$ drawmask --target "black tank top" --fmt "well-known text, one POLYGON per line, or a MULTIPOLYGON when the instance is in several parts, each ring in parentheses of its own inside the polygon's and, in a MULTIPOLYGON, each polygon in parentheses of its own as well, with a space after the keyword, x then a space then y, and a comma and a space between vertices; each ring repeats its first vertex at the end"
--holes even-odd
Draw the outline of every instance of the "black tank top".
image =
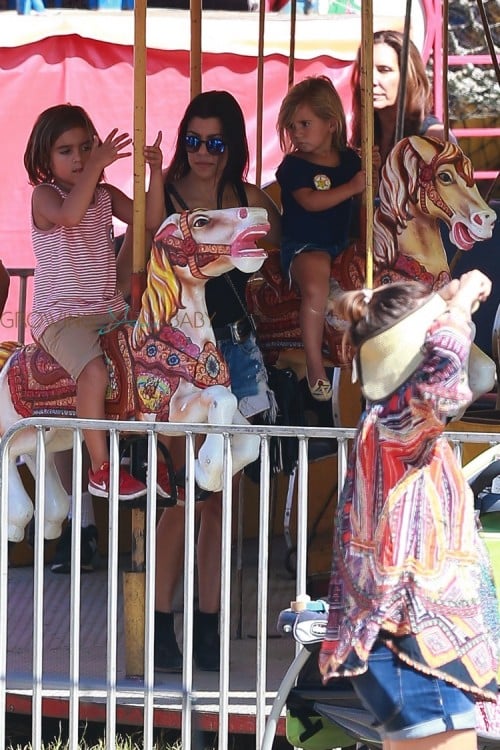
MULTIPOLYGON (((207 282, 205 290, 207 308, 214 328, 219 328, 245 317, 247 313, 245 293, 247 281, 249 276, 236 269, 229 272, 207 282)), ((172 197, 183 210, 189 210, 189 207, 173 185, 165 183, 164 193, 167 215, 178 212, 173 203, 172 197)), ((240 206, 249 206, 243 184, 235 187, 237 193, 240 206)))

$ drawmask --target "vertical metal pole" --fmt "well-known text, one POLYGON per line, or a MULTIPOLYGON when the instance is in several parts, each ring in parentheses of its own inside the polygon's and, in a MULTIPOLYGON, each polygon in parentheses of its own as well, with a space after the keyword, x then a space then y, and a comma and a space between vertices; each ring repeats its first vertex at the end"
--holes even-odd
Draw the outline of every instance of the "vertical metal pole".
POLYGON ((263 107, 264 61, 265 0, 261 1, 259 11, 259 31, 257 69, 257 96, 256 119, 256 174, 255 179, 256 183, 260 188, 262 179, 262 153, 263 131, 263 107))
POLYGON ((202 91, 202 5, 201 0, 191 0, 190 5, 190 18, 191 30, 190 53, 190 96, 193 98, 202 91))
POLYGON ((373 288, 373 216, 374 212, 373 205, 374 198, 373 191, 373 157, 374 135, 373 108, 373 9, 372 0, 363 0, 361 13, 362 27, 361 60, 362 136, 361 140, 362 162, 366 175, 366 189, 364 195, 366 258, 365 287, 373 288))
POLYGON ((442 73, 442 88, 443 110, 444 139, 448 141, 449 135, 449 115, 448 92, 448 53, 449 49, 448 28, 448 21, 449 11, 448 0, 443 0, 442 33, 442 64, 443 68, 442 73))
MULTIPOLYGON (((144 155, 146 119, 146 0, 136 0, 134 7, 134 206, 132 282, 131 286, 132 308, 135 314, 139 311, 144 284, 146 262, 145 227, 146 200, 145 195, 145 164, 144 155)), ((145 514, 143 509, 134 508, 131 512, 132 518, 131 524, 132 548, 131 573, 124 575, 124 618, 126 631, 135 623, 143 621, 144 617, 145 580, 144 567, 145 552, 144 547, 145 514)), ((126 667, 139 674, 133 676, 143 676, 144 670, 143 652, 141 661, 142 667, 139 668, 134 653, 126 652, 126 667)), ((144 629, 140 641, 144 645, 144 629)))

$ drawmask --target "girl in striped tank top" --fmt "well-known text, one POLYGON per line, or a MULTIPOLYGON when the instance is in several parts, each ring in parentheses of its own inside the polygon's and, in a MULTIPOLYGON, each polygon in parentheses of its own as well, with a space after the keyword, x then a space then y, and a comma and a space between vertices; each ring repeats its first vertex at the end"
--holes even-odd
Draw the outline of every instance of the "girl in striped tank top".
MULTIPOLYGON (((108 376, 100 344, 100 331, 115 320, 126 316, 126 304, 116 282, 116 266, 113 242, 113 215, 128 225, 133 222, 133 201, 116 187, 104 182, 104 168, 132 154, 127 149, 133 139, 114 128, 102 142, 89 116, 81 107, 65 104, 51 107, 40 114, 31 132, 24 156, 24 162, 33 190, 31 212, 32 241, 36 260, 32 322, 32 336, 76 380, 76 410, 78 418, 101 419, 105 417, 104 407, 108 376)), ((146 202, 146 227, 154 233, 165 215, 162 172, 161 131, 152 146, 145 146, 144 157, 150 168, 150 182, 146 202)), ((90 457, 89 493, 108 498, 110 477, 108 448, 105 431, 85 430, 84 437, 90 457)), ((146 493, 145 485, 120 468, 119 496, 123 501, 139 497, 146 493)))

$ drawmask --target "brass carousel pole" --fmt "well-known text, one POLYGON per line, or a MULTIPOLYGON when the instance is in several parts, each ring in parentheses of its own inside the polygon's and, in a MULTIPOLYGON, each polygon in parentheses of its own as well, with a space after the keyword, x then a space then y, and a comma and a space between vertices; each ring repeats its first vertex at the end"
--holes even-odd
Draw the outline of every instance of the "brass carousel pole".
MULTIPOLYGON (((136 0, 134 10, 134 157, 134 183, 133 194, 134 204, 132 280, 131 289, 131 303, 134 314, 140 309, 141 299, 145 281, 146 254, 145 239, 145 167, 144 154, 146 119, 146 0, 136 0)), ((145 510, 141 508, 132 508, 131 570, 123 573, 124 599, 125 659, 126 674, 130 677, 135 676, 142 677, 144 673, 145 592, 145 510)))
POLYGON ((256 119, 256 174, 255 179, 256 183, 260 188, 262 177, 262 154, 263 132, 263 95, 264 73, 264 54, 265 20, 265 3, 264 0, 259 4, 259 31, 258 50, 257 73, 257 96, 256 119))
POLYGON ((190 94, 191 100, 202 91, 202 29, 202 0, 191 0, 190 5, 190 23, 191 27, 190 44, 190 94))
POLYGON ((406 108, 406 90, 408 63, 410 35, 412 4, 412 0, 407 0, 406 5, 402 50, 401 51, 401 59, 399 60, 400 74, 400 78, 398 91, 396 127, 395 132, 394 145, 400 141, 404 135, 404 124, 406 108))
POLYGON ((291 0, 290 30, 289 64, 288 77, 288 88, 291 88, 294 82, 295 62, 295 51, 296 29, 296 0, 291 0))
POLYGON ((366 174, 366 187, 363 197, 363 207, 365 234, 366 256, 365 287, 369 289, 373 288, 373 220, 374 214, 373 163, 374 130, 373 107, 373 5, 372 0, 363 0, 361 12, 361 96, 362 118, 361 151, 363 168, 366 174))
POLYGON ((443 0, 442 11, 442 63, 443 67, 442 80, 443 118, 444 132, 444 140, 449 140, 449 121, 448 82, 448 56, 449 48, 448 27, 449 7, 448 0, 443 0))

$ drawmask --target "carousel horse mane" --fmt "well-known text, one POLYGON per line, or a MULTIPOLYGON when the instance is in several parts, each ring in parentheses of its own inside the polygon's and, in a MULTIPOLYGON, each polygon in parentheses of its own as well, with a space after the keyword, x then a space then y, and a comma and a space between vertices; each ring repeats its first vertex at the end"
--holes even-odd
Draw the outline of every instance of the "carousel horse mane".
POLYGON ((175 274, 166 252, 153 242, 148 268, 146 288, 142 297, 141 309, 132 334, 132 342, 135 349, 140 348, 149 335, 160 331, 164 325, 170 322, 182 306, 181 299, 181 287, 178 279, 175 274))

